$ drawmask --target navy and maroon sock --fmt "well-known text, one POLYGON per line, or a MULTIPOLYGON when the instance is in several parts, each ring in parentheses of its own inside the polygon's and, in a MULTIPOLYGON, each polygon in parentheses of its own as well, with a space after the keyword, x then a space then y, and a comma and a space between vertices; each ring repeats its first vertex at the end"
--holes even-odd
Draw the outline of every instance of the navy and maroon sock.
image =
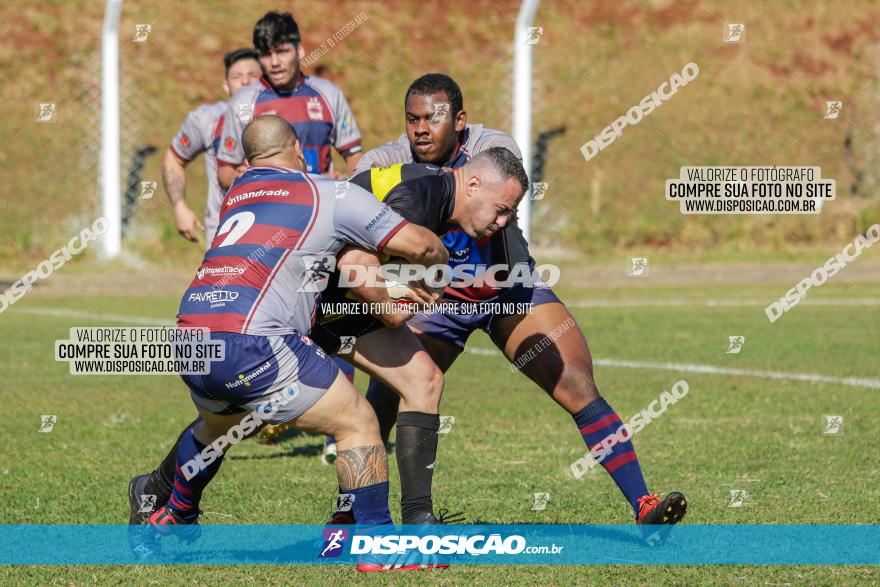
MULTIPOLYGON (((601 464, 611 476, 623 494, 630 503, 637 517, 639 509, 638 500, 649 493, 632 443, 627 435, 625 442, 605 443, 607 452, 601 460, 601 464)), ((616 435, 623 422, 603 397, 599 397, 573 416, 587 447, 591 451, 605 439, 616 435)))
POLYGON ((351 512, 357 525, 376 525, 391 524, 392 520, 388 504, 389 482, 385 481, 373 485, 352 489, 340 489, 340 496, 350 495, 351 512))
POLYGON ((203 491, 219 470, 223 460, 223 453, 219 454, 212 462, 205 464, 203 460, 197 457, 206 446, 195 438, 192 426, 181 437, 178 444, 177 459, 173 488, 169 502, 170 507, 185 520, 190 521, 195 520, 199 514, 199 504, 203 491), (188 472, 191 476, 187 479, 184 471, 188 472))
POLYGON ((199 422, 201 418, 197 417, 182 431, 158 468, 151 473, 152 487, 157 493, 159 504, 164 505, 170 498, 173 488, 178 456, 178 448, 185 435, 189 433, 189 430, 199 422))

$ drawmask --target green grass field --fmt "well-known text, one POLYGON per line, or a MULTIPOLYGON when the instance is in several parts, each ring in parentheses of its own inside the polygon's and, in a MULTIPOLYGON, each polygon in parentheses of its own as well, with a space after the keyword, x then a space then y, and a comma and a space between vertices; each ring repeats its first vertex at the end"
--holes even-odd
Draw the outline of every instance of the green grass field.
MULTIPOLYGON (((686 523, 875 523, 879 493, 876 454, 880 433, 873 418, 880 405, 878 389, 840 384, 602 365, 608 359, 711 366, 877 379, 877 306, 801 304, 771 326, 759 306, 706 306, 704 299, 772 301, 793 285, 787 281, 733 285, 663 285, 662 272, 642 280, 621 277, 613 286, 558 290, 573 307, 584 301, 610 300, 677 301, 677 306, 573 309, 592 346, 599 388, 624 418, 641 409, 678 379, 688 380, 691 393, 638 435, 634 443, 652 491, 685 491, 691 504, 686 523), (822 435, 824 414, 844 415, 843 435, 822 435), (741 354, 727 354, 728 335, 747 336, 741 354), (748 491, 744 507, 728 507, 731 489, 748 491)), ((70 376, 66 364, 54 362, 53 341, 66 337, 71 326, 125 324, 94 317, 103 314, 171 319, 187 275, 164 281, 159 293, 77 293, 77 267, 57 273, 55 287, 39 288, 1 316, 0 367, 5 373, 0 470, 0 523, 125 523, 127 479, 156 465, 194 410, 181 382, 174 376, 70 376), (41 414, 56 414, 58 420, 52 433, 38 433, 41 414), (89 313, 78 317, 64 316, 65 310, 89 313)), ((491 342, 480 332, 448 375, 442 413, 456 418, 452 432, 441 437, 434 491, 436 506, 465 511, 469 519, 494 523, 629 524, 629 508, 603 470, 575 481, 568 467, 585 449, 570 417, 523 376, 510 372, 501 355, 490 356, 491 342), (545 511, 531 511, 534 491, 552 495, 545 511)), ((454 567, 444 572, 358 578, 354 569, 341 567, 135 567, 28 567, 0 569, 1 583, 30 584, 138 583, 173 584, 267 583, 386 582, 445 584, 756 584, 847 584, 880 582, 880 574, 868 567, 454 567)), ((203 523, 321 523, 329 513, 335 494, 334 470, 319 463, 320 437, 298 436, 271 447, 247 441, 234 450, 203 499, 203 523)), ((880 283, 853 279, 826 284, 808 299, 880 299, 880 283)), ((392 457, 392 514, 400 497, 392 457)), ((130 284, 150 281, 149 273, 123 279, 130 284)))
MULTIPOLYGON (((876 3, 848 0, 836 11, 820 0, 753 0, 733 3, 714 0, 543 1, 534 22, 545 30, 534 50, 533 135, 564 126, 567 132, 551 141, 544 178, 549 184, 548 197, 534 204, 533 214, 547 229, 534 238, 575 252, 601 253, 610 245, 625 248, 662 248, 687 253, 697 249, 735 253, 806 248, 834 243, 880 220, 878 126, 876 45, 880 15, 876 3), (684 165, 816 165, 837 182, 838 199, 815 217, 757 216, 681 216, 663 196, 665 179, 677 177, 684 165), (598 156, 586 162, 579 148, 688 62, 699 63, 700 77, 598 156), (722 42, 726 22, 747 22, 747 43, 722 42), (823 120, 825 100, 843 100, 845 107, 837 120, 823 120)), ((470 120, 510 133, 513 29, 519 2, 508 0, 471 0, 429 9, 401 0, 250 1, 234 3, 219 1, 125 0, 121 21, 120 53, 125 143, 159 148, 147 161, 142 180, 160 180, 160 155, 192 107, 222 99, 222 54, 250 42, 252 26, 268 9, 292 10, 301 25, 305 48, 310 52, 360 12, 368 15, 365 24, 317 62, 346 93, 369 150, 403 133, 403 96, 410 82, 428 71, 444 71, 460 82, 470 120), (130 42, 137 22, 153 25, 148 43, 130 42)), ((0 221, 0 262, 38 261, 64 242, 64 236, 99 216, 96 184, 98 62, 104 3, 91 0, 23 0, 0 5, 0 92, 7 114, 0 119, 0 161, 4 163, 8 191, 0 221), (35 102, 58 102, 58 123, 35 124, 35 102)), ((154 263, 197 257, 177 235, 164 193, 139 203, 126 238, 132 253, 154 263)), ((189 201, 200 215, 207 178, 201 160, 189 167, 189 201)))

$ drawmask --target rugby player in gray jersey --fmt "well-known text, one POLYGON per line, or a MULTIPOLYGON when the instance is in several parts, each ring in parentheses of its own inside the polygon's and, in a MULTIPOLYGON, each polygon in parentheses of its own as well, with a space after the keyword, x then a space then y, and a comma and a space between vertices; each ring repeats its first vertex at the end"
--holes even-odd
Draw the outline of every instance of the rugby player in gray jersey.
MULTIPOLYGON (((257 118, 245 130, 241 139, 251 166, 231 187, 220 211, 221 227, 200 268, 181 301, 177 324, 182 328, 207 328, 213 339, 225 341, 226 356, 205 375, 181 374, 201 417, 183 432, 174 450, 173 485, 167 500, 149 516, 149 524, 162 536, 176 526, 193 529, 177 536, 195 538, 201 495, 216 474, 229 447, 268 423, 290 422, 304 430, 334 435, 338 441, 337 475, 341 492, 347 495, 355 523, 371 525, 389 524, 387 458, 379 438, 375 414, 324 352, 308 338, 318 298, 309 287, 315 257, 334 256, 347 244, 402 257, 420 266, 446 262, 447 254, 439 239, 428 230, 408 222, 358 186, 350 186, 344 201, 337 198, 333 180, 304 173, 305 159, 293 128, 281 117, 268 115, 257 118), (258 259, 252 255, 255 247, 268 251, 258 259)), ((139 497, 160 489, 153 474, 135 477, 129 486, 133 523, 147 522, 136 506, 139 497)), ((429 305, 440 297, 412 283, 413 300, 429 305)), ((383 565, 359 563, 359 570, 385 570, 383 565)), ((419 347, 410 332, 397 328, 397 332, 419 347)), ((400 341, 389 352, 400 353, 400 341)), ((375 357, 384 353, 378 344, 375 357)))
MULTIPOLYGON (((180 234, 192 242, 198 242, 198 230, 205 230, 205 248, 209 248, 216 229, 220 205, 224 192, 218 182, 216 157, 223 120, 227 107, 227 101, 219 101, 212 104, 204 104, 190 112, 165 153, 162 166, 162 178, 164 187, 173 208, 175 225, 180 234), (186 202, 186 166, 196 157, 204 152, 208 189, 203 225, 186 202)), ((240 89, 259 79, 262 74, 256 51, 252 49, 240 49, 224 55, 225 77, 222 88, 228 97, 240 89)))

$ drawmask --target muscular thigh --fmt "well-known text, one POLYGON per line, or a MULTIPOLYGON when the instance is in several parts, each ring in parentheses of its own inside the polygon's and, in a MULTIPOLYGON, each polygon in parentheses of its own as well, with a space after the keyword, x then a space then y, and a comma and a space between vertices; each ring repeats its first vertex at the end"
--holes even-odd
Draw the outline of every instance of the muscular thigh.
POLYGON ((592 359, 586 339, 573 317, 562 303, 555 302, 535 306, 530 314, 512 315, 497 319, 492 326, 492 339, 508 360, 570 412, 578 411, 598 395, 592 376, 592 359))
MULTIPOLYGON (((375 415, 369 410, 366 401, 341 371, 338 376, 321 399, 316 402, 312 407, 291 422, 293 426, 301 430, 335 436, 362 426, 371 418, 375 420, 375 415)), ((373 428, 378 424, 372 423, 373 428)))
POLYGON ((384 327, 357 338, 353 353, 344 357, 356 366, 384 383, 397 392, 410 409, 434 412, 439 401, 443 386, 443 375, 429 355, 415 334, 404 326, 399 328, 384 327))
POLYGON ((449 369, 461 352, 459 348, 453 344, 448 343, 421 331, 417 328, 411 325, 410 329, 418 338, 425 350, 435 363, 444 373, 449 369))

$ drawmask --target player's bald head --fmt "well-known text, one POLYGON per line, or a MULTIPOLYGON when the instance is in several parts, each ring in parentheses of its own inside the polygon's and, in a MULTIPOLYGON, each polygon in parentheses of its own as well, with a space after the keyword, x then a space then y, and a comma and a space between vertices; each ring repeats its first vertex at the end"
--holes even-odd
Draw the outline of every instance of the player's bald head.
POLYGON ((246 158, 250 161, 269 158, 279 155, 296 143, 298 138, 292 126, 284 119, 275 115, 263 115, 253 119, 245 128, 242 135, 242 145, 246 158))

